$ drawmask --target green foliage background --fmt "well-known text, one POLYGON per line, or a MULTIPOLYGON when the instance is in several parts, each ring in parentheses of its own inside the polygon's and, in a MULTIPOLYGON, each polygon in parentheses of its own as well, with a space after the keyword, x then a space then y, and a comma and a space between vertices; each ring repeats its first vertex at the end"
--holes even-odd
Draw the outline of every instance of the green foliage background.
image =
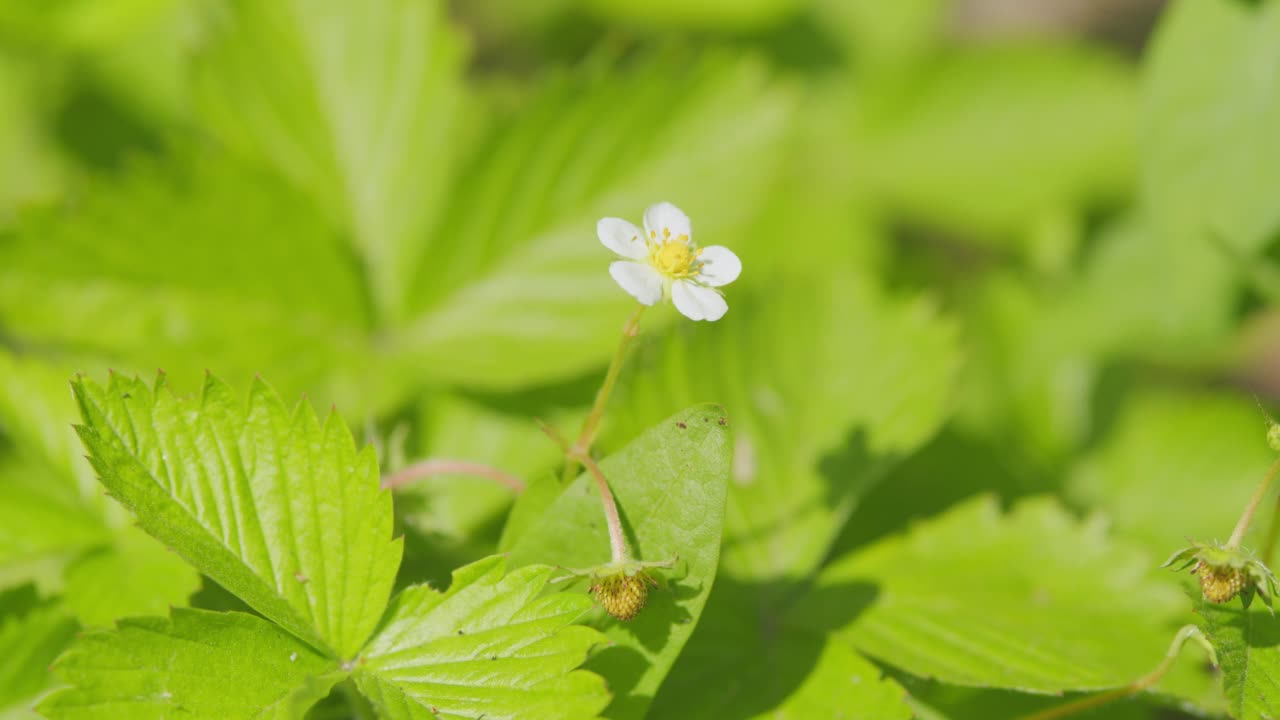
MULTIPOLYGON (((1280 400, 1280 0, 1190 0, 1067 4, 869 0, 9 0, 0 4, 0 717, 123 717, 248 717, 270 703, 270 717, 430 716, 403 663, 464 683, 479 699, 456 717, 555 716, 989 719, 1016 716, 1133 681, 1156 666, 1180 626, 1199 624, 1218 651, 1220 669, 1190 645, 1162 682, 1089 718, 1280 718, 1280 622, 1259 608, 1205 607, 1157 564, 1189 538, 1223 539, 1273 458, 1257 406, 1280 400), (633 301, 612 282, 593 226, 603 215, 631 218, 664 199, 691 215, 697 242, 730 246, 745 264, 723 321, 692 324, 668 308, 647 314, 597 442, 633 540, 649 560, 680 555, 681 573, 631 626, 588 610, 583 583, 543 595, 550 565, 585 567, 607 559, 604 529, 587 477, 559 487, 560 456, 534 418, 572 433, 583 419, 633 301), (284 453, 273 477, 316 513, 316 523, 238 545, 224 515, 183 515, 183 498, 219 496, 218 453, 184 452, 167 489, 145 483, 170 433, 206 449, 224 436, 284 453), (373 482, 427 456, 487 462, 529 483, 522 495, 472 477, 437 477, 375 496, 373 482), (269 561, 286 545, 302 555, 300 574, 330 594, 326 606, 269 561), (484 671, 445 666, 487 642, 500 649, 484 671), (528 659, 518 619, 546 632, 545 663, 528 659), (170 668, 159 660, 194 638, 211 648, 170 668), (117 435, 124 417, 157 420, 155 437, 117 435), (184 677, 196 668, 228 678, 219 693, 184 677), (178 422, 202 402, 214 427, 178 422), (360 590, 329 561, 377 580, 360 590), (464 625, 492 634, 451 640, 464 625), (502 618, 479 609, 506 597, 502 618)), ((1261 548, 1274 503, 1269 499, 1245 545, 1261 548)))

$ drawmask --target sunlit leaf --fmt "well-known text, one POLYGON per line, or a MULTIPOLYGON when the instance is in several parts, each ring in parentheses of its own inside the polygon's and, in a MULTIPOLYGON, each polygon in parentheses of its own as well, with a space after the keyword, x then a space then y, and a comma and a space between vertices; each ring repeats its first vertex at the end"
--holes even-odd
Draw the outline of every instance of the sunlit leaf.
POLYGON ((300 717, 307 708, 328 693, 330 687, 344 676, 337 663, 266 620, 244 613, 220 613, 176 608, 169 618, 138 618, 122 621, 116 629, 86 631, 68 653, 58 660, 55 671, 73 686, 50 695, 39 707, 44 716, 57 719, 166 718, 178 716, 214 720, 245 718, 284 720, 300 717))
POLYGON ((506 573, 506 560, 495 556, 458 569, 446 593, 421 585, 406 589, 393 601, 382 627, 369 643, 355 676, 358 686, 373 702, 381 716, 393 720, 435 717, 528 717, 571 720, 593 717, 608 703, 610 694, 599 676, 577 669, 593 648, 608 642, 597 630, 573 624, 591 605, 589 598, 575 593, 542 593, 555 569, 544 566, 530 566, 506 573))
POLYGON ((1183 603, 1175 586, 1153 580, 1154 559, 1108 538, 1103 521, 1078 522, 1050 499, 1028 500, 1005 516, 991 498, 981 498, 965 503, 934 520, 840 558, 820 573, 814 590, 795 607, 790 617, 807 626, 839 628, 837 635, 868 655, 914 674, 956 684, 1047 692, 1120 686, 1146 674, 1162 659, 1178 626, 1183 603), (833 600, 859 589, 864 596, 864 611, 833 600))
POLYGON ((345 425, 332 413, 321 426, 308 403, 291 412, 262 381, 255 382, 247 406, 220 381, 209 375, 199 402, 175 396, 160 377, 154 391, 141 382, 114 375, 106 388, 80 377, 73 383, 85 425, 79 429, 96 470, 109 491, 137 515, 140 526, 257 610, 312 645, 350 659, 357 652, 379 621, 400 560, 401 543, 391 541, 391 506, 389 493, 380 490, 376 461, 371 447, 358 452, 345 425))

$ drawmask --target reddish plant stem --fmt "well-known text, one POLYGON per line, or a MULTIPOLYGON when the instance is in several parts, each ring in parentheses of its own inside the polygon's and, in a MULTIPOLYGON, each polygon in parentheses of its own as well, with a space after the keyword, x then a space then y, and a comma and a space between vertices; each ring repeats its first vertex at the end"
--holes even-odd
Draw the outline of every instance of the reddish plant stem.
POLYGON ((626 562, 631 559, 626 543, 615 499, 604 475, 595 460, 585 453, 574 453, 570 456, 583 464, 594 478, 600 495, 609 533, 612 562, 626 562))
POLYGON ((1227 549, 1239 547, 1245 535, 1259 506, 1270 489, 1272 482, 1280 468, 1280 459, 1277 459, 1271 466, 1266 475, 1253 494, 1226 544, 1227 549))
POLYGON ((395 473, 384 478, 380 486, 385 489, 398 488, 416 480, 432 476, 445 475, 467 475, 489 479, 507 487, 517 493, 522 493, 526 487, 524 481, 514 475, 495 467, 476 462, 457 460, 432 458, 412 464, 395 473))

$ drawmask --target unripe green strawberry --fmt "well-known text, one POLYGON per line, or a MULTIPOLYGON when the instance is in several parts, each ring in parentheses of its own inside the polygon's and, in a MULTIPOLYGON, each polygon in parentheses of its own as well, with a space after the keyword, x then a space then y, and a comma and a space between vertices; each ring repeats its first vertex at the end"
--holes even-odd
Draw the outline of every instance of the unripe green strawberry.
POLYGON ((1204 598, 1211 602, 1220 604, 1227 602, 1236 596, 1246 586, 1248 579, 1247 575, 1242 569, 1230 567, 1216 567, 1198 562, 1193 572, 1198 575, 1204 598))
POLYGON ((641 571, 633 575, 621 573, 601 578, 590 587, 590 591, 597 601, 610 615, 619 620, 628 621, 635 617, 644 606, 647 599, 650 585, 656 585, 656 581, 646 572, 641 571))
POLYGON ((1193 542, 1191 546, 1181 549, 1162 566, 1182 570, 1190 566, 1199 579, 1203 597, 1213 603, 1224 603, 1240 595, 1245 608, 1248 608, 1255 594, 1260 595, 1267 608, 1271 612, 1273 596, 1280 594, 1280 580, 1258 559, 1248 550, 1237 546, 1212 543, 1193 542))

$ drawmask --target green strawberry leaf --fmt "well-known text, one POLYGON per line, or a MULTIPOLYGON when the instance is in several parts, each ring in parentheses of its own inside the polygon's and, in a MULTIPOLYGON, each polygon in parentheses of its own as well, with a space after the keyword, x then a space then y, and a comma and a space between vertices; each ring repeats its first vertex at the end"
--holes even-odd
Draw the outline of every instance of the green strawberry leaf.
POLYGON ((371 447, 357 453, 351 434, 334 413, 321 426, 309 404, 302 403, 292 413, 262 381, 255 381, 247 407, 222 382, 209 375, 199 402, 175 396, 160 376, 154 391, 139 380, 113 375, 106 389, 81 377, 72 384, 85 422, 79 429, 94 466, 109 491, 137 515, 140 526, 254 608, 313 646, 350 659, 373 631, 384 608, 400 560, 401 544, 390 540, 392 520, 390 495, 379 489, 378 467, 371 447))
POLYGON ((1247 611, 1234 601, 1220 606, 1201 599, 1197 591, 1197 622, 1214 647, 1222 673, 1222 683, 1232 718, 1239 720, 1274 720, 1280 717, 1280 706, 1276 703, 1280 695, 1280 621, 1257 602, 1247 611))
MULTIPOLYGON (((667 574, 669 587, 652 589, 646 606, 634 620, 623 623, 597 613, 597 623, 615 646, 594 657, 588 667, 606 677, 616 697, 608 715, 614 718, 643 717, 650 701, 697 624, 716 576, 731 454, 728 421, 719 406, 695 406, 663 421, 599 464, 615 497, 633 556, 639 560, 662 561, 679 557, 679 570, 667 574)), ((519 536, 503 538, 513 564, 552 563, 571 568, 588 568, 610 560, 609 541, 600 500, 591 477, 585 473, 560 491, 533 521, 524 524, 519 536)))
MULTIPOLYGON (((1176 630, 1182 604, 1175 588, 1151 578, 1156 560, 1107 538, 1101 519, 1080 524, 1051 499, 1027 500, 1005 516, 991 497, 981 497, 962 504, 902 536, 890 537, 839 559, 821 572, 812 591, 791 610, 792 621, 810 627, 838 629, 839 637, 864 653, 914 674, 955 684, 1050 693, 1116 687, 1146 674, 1163 657, 1176 630), (831 601, 858 586, 868 595, 864 610, 854 615, 848 605, 831 601)), ((1170 687, 1170 678, 1156 688, 1182 694, 1195 694, 1191 687, 1170 687)))
POLYGON ((449 27, 439 3, 410 0, 374 0, 358 4, 337 0, 293 0, 267 3, 241 0, 232 3, 198 64, 197 82, 203 113, 213 129, 229 146, 279 172, 311 197, 320 210, 332 213, 336 226, 346 228, 365 265, 377 309, 383 317, 394 319, 402 310, 409 275, 415 268, 448 180, 462 58, 461 40, 449 27))
POLYGON ((170 618, 138 618, 121 621, 115 630, 88 630, 55 665, 55 671, 73 686, 51 694, 38 709, 51 719, 171 718, 186 717, 214 720, 287 720, 299 717, 346 675, 336 662, 266 620, 245 613, 221 613, 181 608, 173 610, 170 618))
POLYGON ((425 718, 526 717, 573 720, 594 716, 609 703, 609 693, 599 676, 577 669, 594 647, 609 642, 600 632, 573 623, 589 609, 592 601, 578 593, 543 593, 554 568, 532 565, 507 573, 505 558, 491 557, 455 570, 450 588, 442 593, 422 584, 408 588, 393 600, 381 628, 365 649, 354 677, 359 688, 374 704, 381 716, 392 720, 425 718))
MULTIPOLYGON (((912 716, 901 687, 846 643, 827 634, 788 623, 780 612, 761 616, 757 601, 763 593, 759 588, 721 576, 711 596, 699 626, 655 699, 651 717, 815 718, 839 717, 842 710, 858 708, 858 717, 873 720, 903 720, 912 716)), ((866 598, 854 593, 831 601, 848 603, 851 609, 866 598)))

